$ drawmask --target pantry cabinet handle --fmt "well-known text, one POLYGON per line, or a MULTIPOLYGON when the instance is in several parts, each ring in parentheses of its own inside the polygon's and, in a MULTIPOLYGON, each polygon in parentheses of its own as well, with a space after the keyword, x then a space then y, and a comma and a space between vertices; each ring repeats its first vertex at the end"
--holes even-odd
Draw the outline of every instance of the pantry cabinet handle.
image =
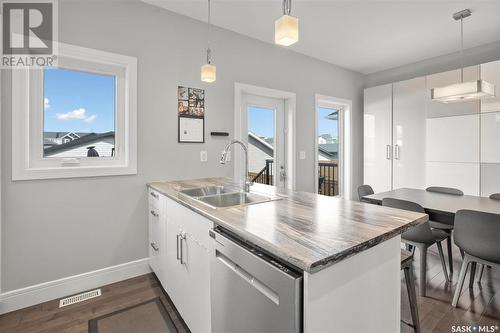
POLYGON ((180 234, 177 234, 176 237, 176 258, 179 262, 180 259, 179 252, 179 244, 180 234))
POLYGON ((156 199, 160 198, 159 197, 159 195, 153 192, 150 192, 150 195, 156 199))
POLYGON ((153 210, 150 210, 150 212, 154 217, 158 217, 160 215, 153 210))
POLYGON ((386 145, 386 159, 389 160, 391 159, 391 154, 392 148, 391 150, 391 145, 386 145))
POLYGON ((159 247, 153 242, 150 243, 150 244, 152 248, 156 251, 159 251, 159 247))
POLYGON ((396 161, 397 160, 401 159, 400 158, 400 149, 399 145, 395 145, 394 152, 396 161))

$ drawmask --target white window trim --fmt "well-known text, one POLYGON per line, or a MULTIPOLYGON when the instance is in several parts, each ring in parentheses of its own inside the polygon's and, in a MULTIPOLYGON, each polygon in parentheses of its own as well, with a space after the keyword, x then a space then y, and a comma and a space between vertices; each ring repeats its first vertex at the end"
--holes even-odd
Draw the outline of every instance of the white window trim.
POLYGON ((80 64, 91 64, 96 66, 96 73, 105 72, 107 68, 118 69, 121 74, 117 81, 117 93, 116 104, 117 110, 124 110, 116 114, 116 149, 121 151, 116 153, 116 158, 72 159, 43 159, 41 155, 42 143, 42 138, 36 137, 39 133, 39 128, 43 132, 40 124, 43 120, 43 94, 41 94, 41 70, 12 69, 12 180, 21 180, 88 177, 137 174, 137 58, 77 46, 59 43, 59 60, 64 63, 80 64), (34 103, 33 99, 40 101, 42 103, 34 103), (119 105, 122 100, 124 105, 119 105))

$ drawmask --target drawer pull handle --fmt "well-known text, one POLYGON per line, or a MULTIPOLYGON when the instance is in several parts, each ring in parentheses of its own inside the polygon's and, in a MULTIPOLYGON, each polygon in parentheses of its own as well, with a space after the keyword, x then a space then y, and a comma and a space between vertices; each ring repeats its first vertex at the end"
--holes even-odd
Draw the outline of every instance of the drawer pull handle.
POLYGON ((150 195, 156 199, 160 198, 159 197, 159 195, 154 192, 150 192, 150 195))
POLYGON ((159 247, 153 242, 150 243, 150 244, 153 249, 153 250, 158 252, 159 251, 159 247))
POLYGON ((150 212, 154 217, 158 217, 160 215, 157 213, 153 210, 150 211, 150 212))

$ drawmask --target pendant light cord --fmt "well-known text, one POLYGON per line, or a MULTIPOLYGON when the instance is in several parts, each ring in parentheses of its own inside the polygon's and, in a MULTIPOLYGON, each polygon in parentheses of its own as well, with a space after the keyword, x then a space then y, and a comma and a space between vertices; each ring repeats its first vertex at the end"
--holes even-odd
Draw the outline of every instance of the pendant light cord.
POLYGON ((207 64, 211 64, 211 53, 210 44, 211 26, 211 0, 208 0, 208 11, 207 20, 208 24, 207 43, 207 64))
POLYGON ((463 18, 462 16, 460 20, 461 24, 461 49, 460 53, 461 65, 461 83, 465 82, 464 81, 464 70, 463 53, 463 47, 464 43, 463 42, 464 37, 463 36, 463 18))
POLYGON ((282 5, 283 3, 283 14, 285 15, 289 15, 290 17, 291 11, 291 0, 283 0, 282 5))

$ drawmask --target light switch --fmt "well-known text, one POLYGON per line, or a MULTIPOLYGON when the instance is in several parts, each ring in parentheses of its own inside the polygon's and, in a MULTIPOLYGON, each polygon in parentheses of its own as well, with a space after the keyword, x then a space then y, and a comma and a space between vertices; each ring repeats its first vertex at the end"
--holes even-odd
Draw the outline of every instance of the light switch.
POLYGON ((300 160, 304 160, 306 159, 306 155, 305 151, 300 151, 299 154, 299 158, 300 160))
POLYGON ((200 151, 200 161, 203 162, 207 162, 207 151, 200 151))

